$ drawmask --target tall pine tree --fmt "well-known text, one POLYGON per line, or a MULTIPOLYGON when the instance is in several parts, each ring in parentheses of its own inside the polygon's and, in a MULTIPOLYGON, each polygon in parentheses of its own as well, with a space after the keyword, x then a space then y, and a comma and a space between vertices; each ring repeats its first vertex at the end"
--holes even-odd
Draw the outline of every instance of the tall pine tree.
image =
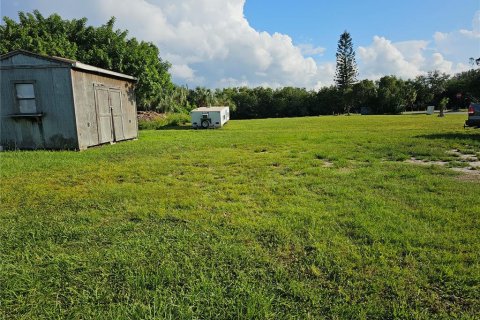
POLYGON ((335 82, 338 89, 342 92, 344 103, 344 108, 346 113, 350 114, 352 91, 352 86, 357 80, 356 78, 358 73, 355 58, 355 52, 353 49, 353 44, 352 39, 349 33, 346 30, 340 37, 338 44, 336 56, 336 67, 335 82))
POLYGON ((343 89, 350 88, 356 81, 357 72, 357 68, 355 58, 355 52, 353 49, 353 44, 352 39, 349 33, 346 30, 340 37, 338 44, 336 56, 336 68, 335 81, 339 89, 343 89))

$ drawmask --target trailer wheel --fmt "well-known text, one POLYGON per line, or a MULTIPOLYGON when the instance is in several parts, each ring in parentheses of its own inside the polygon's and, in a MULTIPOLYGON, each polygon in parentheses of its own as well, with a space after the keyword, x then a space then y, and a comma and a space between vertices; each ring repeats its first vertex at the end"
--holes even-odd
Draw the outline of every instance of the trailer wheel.
POLYGON ((202 128, 207 129, 208 129, 210 125, 210 121, 208 120, 203 120, 201 123, 202 128))

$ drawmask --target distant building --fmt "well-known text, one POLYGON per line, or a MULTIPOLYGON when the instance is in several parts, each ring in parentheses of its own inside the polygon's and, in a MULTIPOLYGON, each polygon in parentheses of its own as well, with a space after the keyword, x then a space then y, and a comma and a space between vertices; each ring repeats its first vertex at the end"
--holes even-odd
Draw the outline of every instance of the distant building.
POLYGON ((0 56, 1 95, 0 106, 0 146, 10 149, 73 149, 80 150, 97 145, 136 138, 138 133, 134 89, 136 78, 127 75, 99 68, 64 58, 44 56, 21 50, 17 50, 0 56))

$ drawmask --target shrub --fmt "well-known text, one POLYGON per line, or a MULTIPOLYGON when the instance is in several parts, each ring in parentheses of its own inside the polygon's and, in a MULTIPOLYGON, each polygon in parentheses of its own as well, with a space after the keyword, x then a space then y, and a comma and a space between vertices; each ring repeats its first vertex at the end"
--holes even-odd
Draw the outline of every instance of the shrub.
POLYGON ((139 119, 138 124, 140 130, 158 130, 171 127, 187 126, 190 122, 190 118, 189 114, 179 113, 168 113, 162 117, 158 117, 151 119, 139 119))

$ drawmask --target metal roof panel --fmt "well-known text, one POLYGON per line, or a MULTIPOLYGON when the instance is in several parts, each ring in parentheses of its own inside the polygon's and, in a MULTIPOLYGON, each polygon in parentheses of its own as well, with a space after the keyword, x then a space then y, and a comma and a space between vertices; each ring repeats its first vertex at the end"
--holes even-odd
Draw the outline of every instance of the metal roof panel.
POLYGON ((0 61, 10 57, 20 54, 22 54, 60 63, 64 64, 68 64, 70 66, 75 69, 93 72, 130 80, 134 81, 138 80, 135 77, 117 72, 105 69, 82 63, 78 61, 61 57, 43 55, 24 50, 19 49, 0 56, 0 61))

